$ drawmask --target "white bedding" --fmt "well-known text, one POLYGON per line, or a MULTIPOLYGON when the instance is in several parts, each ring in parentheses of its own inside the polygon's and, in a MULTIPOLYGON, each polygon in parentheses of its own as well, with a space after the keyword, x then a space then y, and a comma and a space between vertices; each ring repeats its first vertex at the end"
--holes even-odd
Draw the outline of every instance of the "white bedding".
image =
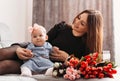
MULTIPOLYGON (((55 78, 51 76, 46 76, 42 74, 38 75, 34 75, 33 77, 26 77, 18 75, 12 74, 8 75, 1 75, 0 77, 0 81, 68 81, 70 80, 66 80, 62 78, 55 78)), ((92 79, 79 79, 75 81, 119 81, 120 79, 120 68, 116 68, 117 70, 117 74, 114 75, 114 78, 108 78, 96 79, 98 78, 92 79)))
MULTIPOLYGON (((32 77, 25 77, 17 75, 10 75, 8 76, 0 76, 0 81, 68 81, 70 80, 66 80, 62 78, 54 78, 50 76, 40 75, 36 75, 31 78, 32 77)), ((108 78, 96 79, 98 78, 92 79, 79 79, 75 81, 119 81, 120 79, 118 75, 113 78, 108 78)))

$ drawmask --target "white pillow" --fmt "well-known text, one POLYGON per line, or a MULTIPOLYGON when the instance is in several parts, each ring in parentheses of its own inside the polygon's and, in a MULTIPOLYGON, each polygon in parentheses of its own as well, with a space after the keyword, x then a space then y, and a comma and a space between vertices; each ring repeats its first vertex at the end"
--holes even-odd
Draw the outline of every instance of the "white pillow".
POLYGON ((6 24, 2 23, 0 23, 0 48, 7 47, 11 45, 12 43, 11 36, 11 32, 9 28, 6 24))

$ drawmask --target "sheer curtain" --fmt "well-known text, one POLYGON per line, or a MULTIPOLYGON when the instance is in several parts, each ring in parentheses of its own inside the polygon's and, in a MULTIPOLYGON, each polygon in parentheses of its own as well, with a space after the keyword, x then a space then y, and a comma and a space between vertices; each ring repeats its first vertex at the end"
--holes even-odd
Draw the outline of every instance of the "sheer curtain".
POLYGON ((115 40, 114 38, 115 44, 115 59, 116 63, 120 66, 120 10, 117 9, 120 7, 120 0, 113 0, 113 10, 114 14, 113 12, 114 22, 114 34, 115 40))

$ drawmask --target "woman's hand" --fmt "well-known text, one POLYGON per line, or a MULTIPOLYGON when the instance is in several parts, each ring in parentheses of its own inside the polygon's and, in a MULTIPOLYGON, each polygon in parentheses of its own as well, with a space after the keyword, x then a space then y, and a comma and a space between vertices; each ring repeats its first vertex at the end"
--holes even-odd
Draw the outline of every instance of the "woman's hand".
POLYGON ((19 59, 23 60, 27 60, 33 57, 33 55, 31 51, 31 50, 26 49, 24 48, 18 47, 16 50, 17 55, 19 59))
POLYGON ((63 61, 64 62, 68 57, 69 56, 68 53, 64 52, 66 51, 59 50, 59 48, 57 47, 53 47, 53 52, 50 56, 50 59, 54 61, 63 61))

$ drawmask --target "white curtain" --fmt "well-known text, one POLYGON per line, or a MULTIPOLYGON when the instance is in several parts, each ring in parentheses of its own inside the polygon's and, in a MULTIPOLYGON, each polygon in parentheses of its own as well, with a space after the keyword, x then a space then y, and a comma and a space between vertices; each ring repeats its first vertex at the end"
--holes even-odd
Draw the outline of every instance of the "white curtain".
POLYGON ((120 4, 120 0, 113 0, 113 10, 114 24, 114 35, 115 41, 114 39, 115 44, 115 48, 114 46, 115 52, 115 58, 116 64, 120 66, 120 9, 119 11, 120 4))

